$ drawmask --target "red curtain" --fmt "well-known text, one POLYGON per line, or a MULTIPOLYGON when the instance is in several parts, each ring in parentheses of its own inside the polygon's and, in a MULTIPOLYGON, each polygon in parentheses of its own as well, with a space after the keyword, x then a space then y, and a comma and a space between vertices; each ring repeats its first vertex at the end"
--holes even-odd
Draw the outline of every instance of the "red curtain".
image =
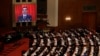
POLYGON ((28 14, 32 15, 32 21, 36 21, 36 15, 37 13, 36 6, 37 8, 36 4, 16 4, 15 7, 15 19, 17 23, 18 17, 19 16, 22 14, 22 9, 23 7, 27 7, 28 9, 28 14))

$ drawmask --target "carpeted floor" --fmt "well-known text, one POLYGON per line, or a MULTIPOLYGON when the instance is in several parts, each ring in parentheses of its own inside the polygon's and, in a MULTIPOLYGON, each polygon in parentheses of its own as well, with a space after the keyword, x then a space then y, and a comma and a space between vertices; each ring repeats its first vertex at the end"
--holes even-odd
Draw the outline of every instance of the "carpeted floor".
MULTIPOLYGON (((7 44, 4 46, 4 50, 2 52, 0 52, 0 56, 8 56, 10 53, 12 53, 12 56, 15 54, 14 52, 19 48, 21 47, 22 49, 19 50, 22 51, 23 47, 28 46, 28 38, 25 38, 18 41, 16 43, 10 43, 10 44, 7 44), (25 45, 25 46, 22 45, 25 45), (23 47, 22 46, 23 46, 23 47)), ((27 49, 27 48, 26 49, 27 49)), ((18 52, 18 51, 17 51, 18 52)), ((21 54, 20 55, 21 55, 21 54)))

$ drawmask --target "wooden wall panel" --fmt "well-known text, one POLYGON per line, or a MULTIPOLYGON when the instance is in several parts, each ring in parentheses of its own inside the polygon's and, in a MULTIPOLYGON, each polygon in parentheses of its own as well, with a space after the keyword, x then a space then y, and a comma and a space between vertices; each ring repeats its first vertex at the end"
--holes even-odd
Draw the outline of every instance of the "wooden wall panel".
POLYGON ((11 25, 12 17, 12 1, 10 0, 4 0, 0 1, 0 20, 1 18, 3 22, 1 23, 5 26, 1 26, 4 27, 9 28, 10 27, 11 28, 12 23, 11 25))
POLYGON ((82 16, 83 10, 83 6, 88 5, 95 5, 96 4, 96 0, 59 0, 59 16, 58 14, 59 17, 58 18, 59 28, 67 28, 78 27, 82 27, 83 26, 82 23, 82 18, 83 14, 82 16), (67 16, 69 16, 73 19, 70 21, 65 21, 65 17, 67 16))

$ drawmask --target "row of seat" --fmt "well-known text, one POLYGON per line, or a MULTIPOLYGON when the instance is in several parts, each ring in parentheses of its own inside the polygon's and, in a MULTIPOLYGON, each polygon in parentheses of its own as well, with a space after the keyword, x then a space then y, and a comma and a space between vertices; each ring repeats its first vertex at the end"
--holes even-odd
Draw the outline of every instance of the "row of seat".
POLYGON ((42 47, 44 46, 41 47, 37 46, 39 47, 33 46, 35 47, 32 47, 23 54, 23 56, 69 56, 67 55, 74 56, 85 56, 83 55, 90 56, 100 56, 100 46, 96 46, 98 47, 94 46, 82 46, 84 47, 80 46, 74 46, 60 47, 42 47))
POLYGON ((90 56, 99 56, 100 54, 100 34, 96 32, 95 33, 87 29, 79 28, 77 29, 72 29, 63 31, 53 32, 49 32, 43 33, 45 32, 41 33, 30 33, 30 37, 29 35, 30 41, 30 46, 29 50, 28 50, 22 55, 25 56, 69 56, 67 55, 72 56, 85 56, 83 55, 90 56))

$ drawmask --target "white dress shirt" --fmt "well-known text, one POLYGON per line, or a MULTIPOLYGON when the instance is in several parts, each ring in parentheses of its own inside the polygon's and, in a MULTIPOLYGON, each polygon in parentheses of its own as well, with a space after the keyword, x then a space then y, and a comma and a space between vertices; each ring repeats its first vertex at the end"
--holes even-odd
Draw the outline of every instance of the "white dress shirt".
POLYGON ((91 50, 89 56, 95 56, 93 55, 94 51, 94 46, 91 46, 91 50))
POLYGON ((50 46, 51 42, 50 39, 47 39, 47 46, 50 46))

